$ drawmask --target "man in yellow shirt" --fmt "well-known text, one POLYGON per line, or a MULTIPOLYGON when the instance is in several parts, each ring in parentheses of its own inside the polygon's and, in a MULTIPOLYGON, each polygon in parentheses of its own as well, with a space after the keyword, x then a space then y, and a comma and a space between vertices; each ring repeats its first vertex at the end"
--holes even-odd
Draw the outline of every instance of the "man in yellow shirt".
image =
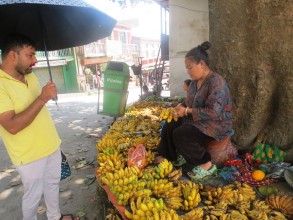
POLYGON ((49 220, 69 219, 73 219, 72 216, 64 217, 60 214, 59 203, 59 185, 61 173, 61 159, 60 146, 61 142, 49 112, 45 105, 49 100, 56 96, 57 92, 55 84, 49 81, 42 89, 36 77, 32 72, 32 67, 37 63, 34 44, 30 39, 20 35, 11 35, 6 39, 2 48, 2 63, 0 67, 0 134, 10 157, 21 177, 24 189, 24 194, 22 204, 23 220, 37 220, 37 208, 43 195, 47 208, 47 216, 49 220))

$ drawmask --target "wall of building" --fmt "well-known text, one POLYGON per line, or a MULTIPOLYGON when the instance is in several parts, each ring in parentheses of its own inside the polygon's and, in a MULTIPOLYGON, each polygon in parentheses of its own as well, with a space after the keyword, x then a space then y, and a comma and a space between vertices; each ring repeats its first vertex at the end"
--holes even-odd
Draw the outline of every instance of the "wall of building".
POLYGON ((184 61, 185 54, 191 49, 205 41, 209 40, 209 15, 208 0, 169 0, 170 24, 169 46, 170 66, 171 71, 170 76, 171 97, 176 96, 184 96, 183 85, 183 81, 189 77, 186 72, 184 61))

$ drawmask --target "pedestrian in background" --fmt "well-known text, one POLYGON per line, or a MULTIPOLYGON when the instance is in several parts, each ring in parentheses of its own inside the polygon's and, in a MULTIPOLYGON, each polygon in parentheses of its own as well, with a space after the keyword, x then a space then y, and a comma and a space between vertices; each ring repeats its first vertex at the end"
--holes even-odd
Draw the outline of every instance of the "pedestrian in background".
POLYGON ((184 80, 183 86, 183 90, 187 93, 189 86, 191 82, 191 79, 188 79, 184 80))

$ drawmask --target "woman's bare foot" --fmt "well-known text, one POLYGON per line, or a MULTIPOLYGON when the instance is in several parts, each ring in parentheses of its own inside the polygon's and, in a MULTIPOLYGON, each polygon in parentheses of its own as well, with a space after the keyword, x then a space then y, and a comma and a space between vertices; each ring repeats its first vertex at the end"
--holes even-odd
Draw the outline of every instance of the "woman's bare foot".
POLYGON ((200 167, 205 170, 209 170, 212 166, 212 162, 210 161, 204 164, 201 164, 200 167))

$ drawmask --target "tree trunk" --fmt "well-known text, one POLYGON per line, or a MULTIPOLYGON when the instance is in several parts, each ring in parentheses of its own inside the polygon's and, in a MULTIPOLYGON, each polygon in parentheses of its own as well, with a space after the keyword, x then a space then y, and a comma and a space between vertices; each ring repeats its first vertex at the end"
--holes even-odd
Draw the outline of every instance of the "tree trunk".
POLYGON ((209 0, 210 18, 210 41, 212 45, 210 56, 218 72, 224 76, 228 82, 233 99, 234 105, 234 114, 233 125, 235 132, 233 140, 239 147, 240 150, 248 150, 253 144, 260 133, 265 132, 264 142, 268 144, 277 146, 287 152, 286 161, 293 162, 293 67, 292 63, 293 51, 293 0, 209 0))

